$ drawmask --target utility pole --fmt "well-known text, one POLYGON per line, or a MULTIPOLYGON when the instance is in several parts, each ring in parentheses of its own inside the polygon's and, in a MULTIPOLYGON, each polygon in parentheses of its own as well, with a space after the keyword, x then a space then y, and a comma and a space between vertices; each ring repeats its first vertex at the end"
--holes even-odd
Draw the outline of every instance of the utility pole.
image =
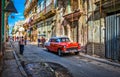
POLYGON ((1 8, 0 15, 0 77, 1 77, 2 74, 1 74, 3 66, 3 54, 4 40, 4 13, 3 9, 4 11, 5 0, 1 0, 0 3, 0 10, 1 8))
POLYGON ((94 30, 95 32, 94 25, 94 10, 93 12, 94 9, 93 0, 92 0, 91 4, 92 10, 92 16, 93 14, 92 19, 93 23, 92 21, 93 26, 92 31, 92 55, 94 56, 95 51, 94 48, 95 50, 94 39, 94 30))
MULTIPOLYGON (((1 21, 2 17, 1 19, 2 11, 0 11, 0 57, 1 55, 1 50, 2 52, 1 48, 2 44, 1 46, 1 40, 2 42, 1 37, 2 37, 1 34, 2 33, 1 30, 1 23, 2 19, 1 21)), ((2 9, 2 5, 1 7, 2 3, 0 0, 0 9, 2 9)))
MULTIPOLYGON (((4 10, 5 4, 5 0, 2 0, 2 26, 1 24, 2 28, 2 38, 1 36, 2 40, 2 44, 3 44, 4 40, 4 10)), ((2 45, 2 46, 3 46, 4 45, 2 45)))

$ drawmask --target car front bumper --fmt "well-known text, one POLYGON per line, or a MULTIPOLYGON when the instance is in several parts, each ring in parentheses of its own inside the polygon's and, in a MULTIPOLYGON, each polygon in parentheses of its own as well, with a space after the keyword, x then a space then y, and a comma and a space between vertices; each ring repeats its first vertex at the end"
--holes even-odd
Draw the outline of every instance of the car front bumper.
POLYGON ((73 50, 68 50, 61 52, 64 53, 69 53, 80 52, 80 49, 75 49, 73 50))

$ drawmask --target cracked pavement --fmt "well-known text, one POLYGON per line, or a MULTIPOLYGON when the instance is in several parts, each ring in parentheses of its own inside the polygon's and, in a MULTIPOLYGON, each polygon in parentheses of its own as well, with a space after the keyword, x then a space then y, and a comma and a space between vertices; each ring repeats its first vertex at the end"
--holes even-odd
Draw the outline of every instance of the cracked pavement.
MULTIPOLYGON (((23 56, 19 55, 20 56, 22 56, 19 58, 23 58, 20 60, 25 60, 26 64, 33 63, 48 62, 60 64, 62 66, 63 66, 69 70, 70 74, 74 75, 72 76, 75 77, 97 77, 95 76, 100 77, 119 77, 120 75, 120 68, 116 67, 103 63, 92 60, 79 56, 81 55, 76 55, 70 54, 62 56, 64 57, 59 57, 59 56, 53 53, 49 52, 44 48, 38 47, 34 45, 29 44, 25 46, 25 48, 23 56)), ((14 42, 16 48, 19 49, 16 41, 15 44, 14 42)), ((37 72, 40 68, 39 66, 38 69, 36 70, 37 72)))

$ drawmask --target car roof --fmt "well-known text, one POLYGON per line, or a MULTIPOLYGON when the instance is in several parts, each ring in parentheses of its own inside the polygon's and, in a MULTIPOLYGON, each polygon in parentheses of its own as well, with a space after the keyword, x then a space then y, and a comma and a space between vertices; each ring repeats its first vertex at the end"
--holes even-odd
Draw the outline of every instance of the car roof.
POLYGON ((69 38, 66 36, 60 36, 58 37, 52 37, 49 39, 53 39, 64 38, 69 38))

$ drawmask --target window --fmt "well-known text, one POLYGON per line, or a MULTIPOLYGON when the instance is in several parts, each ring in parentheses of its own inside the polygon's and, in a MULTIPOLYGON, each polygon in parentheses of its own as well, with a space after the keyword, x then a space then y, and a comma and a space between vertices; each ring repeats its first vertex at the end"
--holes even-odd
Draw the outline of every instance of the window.
POLYGON ((50 42, 56 42, 56 40, 54 39, 50 39, 50 42))
POLYGON ((45 26, 43 25, 45 24, 41 23, 41 27, 45 26))
POLYGON ((48 26, 49 25, 49 21, 46 21, 46 25, 48 26))
POLYGON ((56 39, 56 42, 60 42, 60 39, 56 39))
POLYGON ((44 8, 44 1, 42 1, 41 4, 41 10, 45 9, 44 8))
POLYGON ((47 24, 48 26, 51 25, 51 21, 47 21, 47 24))
POLYGON ((52 0, 46 0, 46 6, 49 6, 50 5, 52 0))
POLYGON ((60 38, 60 42, 70 42, 69 38, 60 38))

